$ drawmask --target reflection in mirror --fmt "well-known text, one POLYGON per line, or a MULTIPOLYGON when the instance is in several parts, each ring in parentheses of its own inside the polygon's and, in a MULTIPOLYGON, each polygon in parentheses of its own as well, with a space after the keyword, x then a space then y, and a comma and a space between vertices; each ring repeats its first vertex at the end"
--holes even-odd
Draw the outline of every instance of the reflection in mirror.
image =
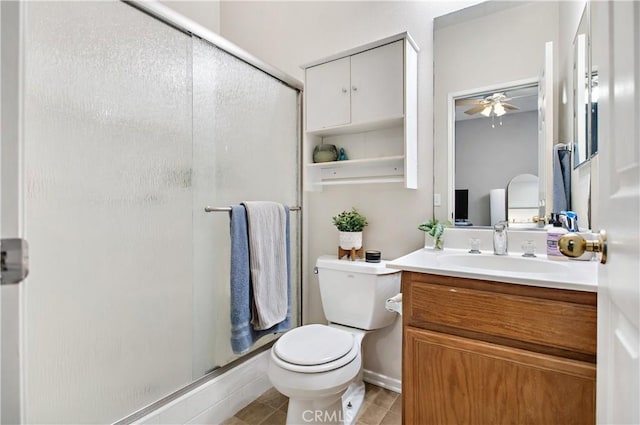
POLYGON ((590 137, 591 135, 590 152, 590 157, 592 157, 598 153, 598 99, 599 95, 598 80, 598 74, 597 67, 592 64, 591 65, 590 93, 591 115, 590 117, 591 121, 591 130, 590 137))
MULTIPOLYGON (((466 222, 478 226, 491 226, 490 209, 490 189, 501 189, 506 192, 507 183, 516 175, 525 173, 536 174, 540 177, 539 209, 538 215, 545 215, 550 202, 551 166, 552 144, 558 141, 559 124, 565 124, 556 118, 558 103, 552 89, 559 84, 550 60, 569 51, 576 25, 571 28, 562 49, 554 55, 549 45, 559 45, 560 35, 559 29, 561 2, 535 2, 489 1, 434 19, 434 105, 433 109, 434 129, 434 218, 453 221, 458 211, 454 206, 456 190, 468 190, 468 211, 466 222), (531 83, 548 82, 541 85, 544 103, 539 135, 544 142, 533 143, 540 150, 531 154, 540 163, 531 170, 509 171, 511 161, 521 157, 523 153, 505 151, 521 138, 516 134, 506 148, 493 152, 476 145, 474 163, 485 165, 485 169, 476 172, 474 182, 490 179, 484 174, 497 174, 501 169, 503 173, 501 181, 492 183, 479 198, 483 205, 477 213, 473 208, 474 194, 473 189, 460 183, 456 168, 460 153, 453 136, 456 124, 453 111, 455 99, 484 94, 488 96, 512 87, 514 82, 526 81, 531 83), (550 77, 541 80, 541 74, 550 77), (490 28, 501 28, 491 32, 490 28), (550 71, 541 73, 542 68, 550 71)), ((500 127, 500 117, 484 118, 488 123, 487 130, 503 130, 511 124, 511 112, 507 111, 500 127)), ((571 119, 567 118, 567 126, 571 126, 571 119)), ((573 22, 578 23, 578 14, 573 22)), ((515 113, 514 117, 526 113, 515 113)))
MULTIPOLYGON (((454 153, 455 158, 454 173, 455 201, 453 207, 456 226, 489 226, 507 218, 511 221, 511 217, 506 217, 505 190, 514 177, 523 174, 532 175, 536 179, 532 211, 527 222, 533 227, 532 217, 538 214, 538 185, 536 176, 538 172, 538 96, 537 81, 510 87, 497 88, 489 91, 483 90, 454 97, 454 153)), ((518 220, 525 223, 520 216, 518 220)))
POLYGON ((588 69, 589 69, 589 54, 588 23, 587 10, 585 6, 573 43, 573 96, 574 102, 573 106, 574 164, 574 168, 588 160, 590 155, 591 116, 590 112, 589 95, 590 81, 588 69))
POLYGON ((539 180, 538 176, 530 174, 520 174, 512 179, 509 183, 507 189, 507 218, 510 227, 530 227, 535 226, 532 218, 538 214, 538 190, 539 180))

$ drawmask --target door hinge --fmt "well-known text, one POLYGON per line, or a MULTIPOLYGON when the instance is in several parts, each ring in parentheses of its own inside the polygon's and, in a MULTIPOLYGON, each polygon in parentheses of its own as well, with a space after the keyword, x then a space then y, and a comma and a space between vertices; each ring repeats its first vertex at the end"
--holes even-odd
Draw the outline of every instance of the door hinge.
POLYGON ((18 284, 27 277, 29 270, 28 244, 26 240, 17 238, 0 239, 0 283, 3 285, 14 284, 18 284))

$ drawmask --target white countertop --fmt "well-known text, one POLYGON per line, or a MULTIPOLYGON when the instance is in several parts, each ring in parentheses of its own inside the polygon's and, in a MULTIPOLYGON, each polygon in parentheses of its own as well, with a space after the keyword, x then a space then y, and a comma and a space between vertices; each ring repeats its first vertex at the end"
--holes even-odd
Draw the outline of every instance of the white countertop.
MULTIPOLYGON (((518 267, 513 267, 514 270, 495 269, 464 266, 455 264, 442 264, 448 262, 442 257, 449 256, 475 256, 474 260, 483 261, 482 257, 495 257, 493 253, 469 254, 468 250, 454 249, 435 250, 428 248, 423 248, 387 263, 387 267, 409 271, 432 274, 475 279, 480 279, 533 286, 594 292, 597 292, 597 262, 593 261, 559 260, 547 260, 545 255, 540 255, 536 258, 524 258, 519 254, 509 254, 508 258, 513 258, 516 265, 526 261, 550 263, 552 271, 546 272, 529 272, 517 271, 518 267)), ((485 258, 489 263, 494 259, 485 258)))

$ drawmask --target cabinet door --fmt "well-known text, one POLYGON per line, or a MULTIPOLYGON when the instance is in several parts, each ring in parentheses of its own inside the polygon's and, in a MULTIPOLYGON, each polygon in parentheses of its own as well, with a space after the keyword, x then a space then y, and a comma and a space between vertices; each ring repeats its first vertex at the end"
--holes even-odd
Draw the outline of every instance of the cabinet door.
POLYGON ((347 57, 311 67, 306 70, 306 111, 307 131, 313 131, 350 123, 350 58, 347 57))
POLYGON ((356 124, 376 120, 402 117, 404 113, 404 62, 403 41, 399 41, 370 50, 351 56, 351 123, 356 124))
POLYGON ((595 424, 595 365, 586 363, 413 328, 406 327, 404 337, 403 388, 403 416, 405 424, 582 424, 595 424))

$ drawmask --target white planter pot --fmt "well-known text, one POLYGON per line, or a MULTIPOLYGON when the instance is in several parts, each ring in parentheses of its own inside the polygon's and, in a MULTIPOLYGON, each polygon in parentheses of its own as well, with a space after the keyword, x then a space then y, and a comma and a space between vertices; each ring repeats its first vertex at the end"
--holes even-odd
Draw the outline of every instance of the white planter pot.
POLYGON ((339 242, 340 248, 345 249, 343 250, 360 249, 362 246, 362 232, 339 232, 340 236, 339 242))

